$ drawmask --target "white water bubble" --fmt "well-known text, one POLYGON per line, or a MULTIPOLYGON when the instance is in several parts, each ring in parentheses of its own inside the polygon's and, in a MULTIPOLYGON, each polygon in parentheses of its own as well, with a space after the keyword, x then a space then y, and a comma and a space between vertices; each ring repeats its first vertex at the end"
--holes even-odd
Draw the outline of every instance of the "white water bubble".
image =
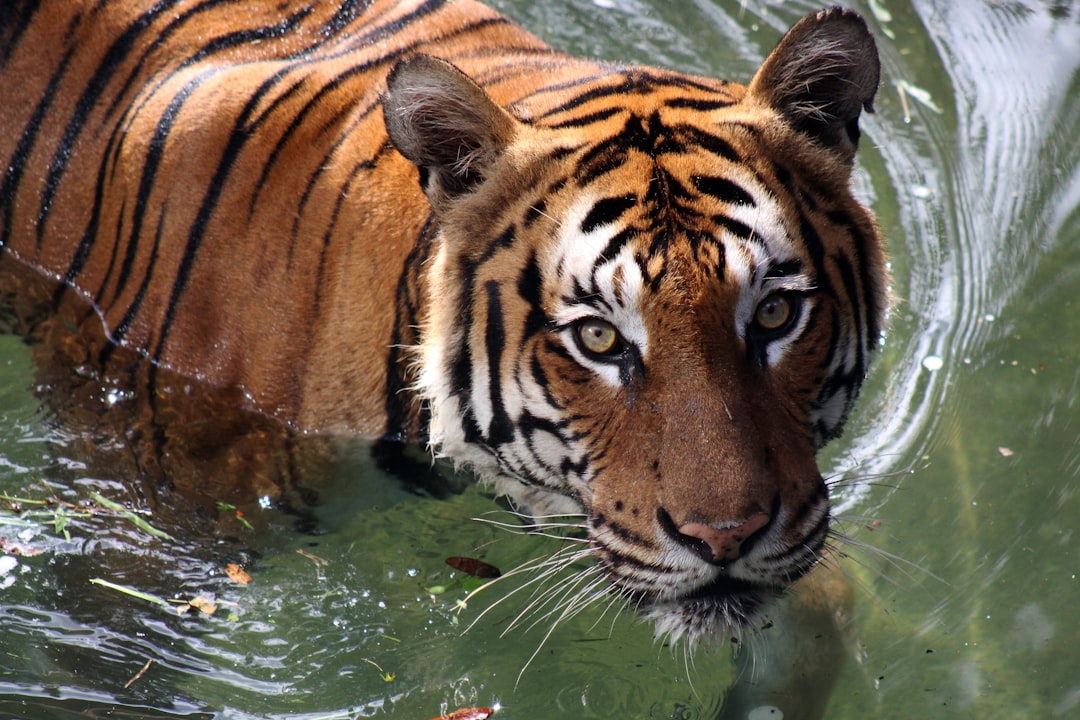
POLYGON ((928 355, 922 359, 922 364, 925 369, 931 372, 939 370, 943 367, 944 363, 943 359, 939 356, 935 355, 928 355))

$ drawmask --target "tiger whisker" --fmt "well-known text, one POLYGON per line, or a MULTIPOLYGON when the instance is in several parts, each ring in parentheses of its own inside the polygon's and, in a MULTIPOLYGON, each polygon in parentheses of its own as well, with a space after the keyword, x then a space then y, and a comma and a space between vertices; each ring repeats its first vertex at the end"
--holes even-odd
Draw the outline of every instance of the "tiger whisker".
MULTIPOLYGON (((889 552, 873 545, 856 539, 836 529, 831 529, 828 534, 832 539, 845 546, 875 555, 887 561, 891 567, 902 573, 905 578, 918 585, 917 576, 909 570, 914 570, 924 576, 929 577, 948 586, 948 581, 931 572, 926 568, 894 553, 889 552)), ((845 552, 837 546, 836 552, 857 562, 861 562, 859 558, 845 552)), ((867 568, 868 564, 862 563, 867 568)), ((886 575, 881 575, 887 579, 886 575)))
MULTIPOLYGON (((562 609, 559 621, 571 619, 602 595, 588 595, 599 588, 607 585, 606 579, 601 576, 592 578, 588 584, 578 592, 578 588, 584 581, 589 579, 589 574, 583 573, 573 582, 555 589, 538 608, 553 602, 553 607, 545 613, 534 618, 526 630, 530 630, 562 609)), ((530 609, 526 608, 504 632, 509 632, 524 616, 530 609)))
POLYGON ((573 610, 578 603, 572 601, 554 621, 553 621, 536 648, 524 665, 519 673, 515 684, 519 683, 525 672, 539 654, 559 625, 566 620, 576 614, 573 610))
MULTIPOLYGON (((546 531, 550 530, 562 530, 566 529, 577 530, 582 530, 586 528, 582 523, 566 522, 535 522, 524 524, 492 519, 480 516, 472 518, 474 521, 483 523, 521 535, 541 535, 574 542, 588 542, 584 539, 553 534, 546 531)), ((567 516, 550 516, 561 518, 567 516)))
POLYGON ((601 623, 608 612, 620 605, 613 615, 608 632, 609 637, 614 631, 614 625, 618 618, 620 612, 628 606, 629 599, 621 589, 617 589, 609 583, 608 583, 604 590, 603 595, 609 599, 593 624, 588 628, 589 632, 595 630, 601 623))
POLYGON ((562 221, 556 218, 545 212, 534 204, 530 205, 530 210, 547 219, 554 223, 556 228, 561 228, 563 224, 562 221))
MULTIPOLYGON (((466 633, 491 611, 513 596, 548 579, 574 563, 590 554, 592 550, 580 550, 569 548, 562 548, 553 555, 543 558, 538 558, 528 561, 475 589, 467 595, 466 601, 470 600, 483 591, 514 576, 529 572, 536 572, 542 569, 536 576, 497 599, 477 615, 465 629, 466 633)), ((534 587, 533 594, 538 590, 534 587)))
POLYGON ((879 482, 881 480, 901 477, 913 474, 926 466, 909 465, 896 470, 868 473, 855 473, 862 463, 858 463, 825 477, 824 480, 829 489, 850 487, 865 485, 897 489, 899 485, 892 485, 879 482))
MULTIPOLYGON (((534 589, 533 593, 530 597, 530 601, 507 626, 501 635, 504 636, 518 625, 529 614, 551 603, 557 608, 561 599, 574 592, 579 585, 589 579, 590 575, 594 574, 592 567, 576 575, 571 582, 550 587, 545 587, 542 583, 534 589)), ((553 571, 548 571, 543 579, 553 579, 557 573, 553 571)))

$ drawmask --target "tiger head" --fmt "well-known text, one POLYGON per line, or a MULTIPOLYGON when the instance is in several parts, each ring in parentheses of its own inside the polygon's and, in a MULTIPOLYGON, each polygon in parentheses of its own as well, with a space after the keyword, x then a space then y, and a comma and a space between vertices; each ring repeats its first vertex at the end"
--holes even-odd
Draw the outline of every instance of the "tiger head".
POLYGON ((468 465, 535 514, 582 514, 596 561, 616 587, 674 637, 716 638, 757 622, 764 605, 817 563, 829 533, 829 498, 815 461, 816 450, 839 433, 862 382, 886 304, 886 268, 880 238, 870 215, 849 190, 860 112, 869 109, 880 78, 876 48, 863 20, 855 13, 835 9, 807 17, 789 31, 746 87, 643 68, 613 68, 561 91, 560 101, 502 106, 457 68, 426 55, 402 61, 389 77, 384 109, 391 142, 419 171, 439 229, 427 275, 427 313, 420 349, 419 389, 430 409, 431 439, 440 453, 468 465))

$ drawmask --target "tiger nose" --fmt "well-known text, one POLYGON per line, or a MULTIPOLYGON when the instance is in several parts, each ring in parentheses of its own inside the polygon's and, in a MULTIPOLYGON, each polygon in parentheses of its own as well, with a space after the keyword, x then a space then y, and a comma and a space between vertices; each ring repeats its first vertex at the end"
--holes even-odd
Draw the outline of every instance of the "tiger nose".
POLYGON ((739 524, 731 526, 719 528, 703 523, 686 523, 678 527, 679 540, 702 556, 708 562, 717 563, 736 559, 739 555, 742 544, 755 533, 768 524, 770 518, 768 514, 762 512, 753 515, 739 524))

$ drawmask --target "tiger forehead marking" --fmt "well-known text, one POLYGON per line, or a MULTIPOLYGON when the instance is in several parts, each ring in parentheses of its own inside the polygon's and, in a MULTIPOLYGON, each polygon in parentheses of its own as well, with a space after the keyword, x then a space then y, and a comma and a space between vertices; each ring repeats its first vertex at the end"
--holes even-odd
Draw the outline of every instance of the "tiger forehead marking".
POLYGON ((837 8, 810 15, 791 28, 746 86, 659 69, 599 63, 560 54, 491 9, 470 0, 215 2, 196 0, 17 0, 19 21, 0 27, 0 247, 73 286, 93 302, 113 340, 181 373, 244 392, 256 407, 304 429, 422 440, 535 513, 576 513, 600 570, 619 592, 674 637, 719 638, 755 623, 770 600, 815 566, 829 533, 829 497, 814 452, 839 432, 860 388, 887 304, 883 241, 869 213, 850 193, 862 110, 870 110, 880 74, 875 44, 860 16, 837 8))

